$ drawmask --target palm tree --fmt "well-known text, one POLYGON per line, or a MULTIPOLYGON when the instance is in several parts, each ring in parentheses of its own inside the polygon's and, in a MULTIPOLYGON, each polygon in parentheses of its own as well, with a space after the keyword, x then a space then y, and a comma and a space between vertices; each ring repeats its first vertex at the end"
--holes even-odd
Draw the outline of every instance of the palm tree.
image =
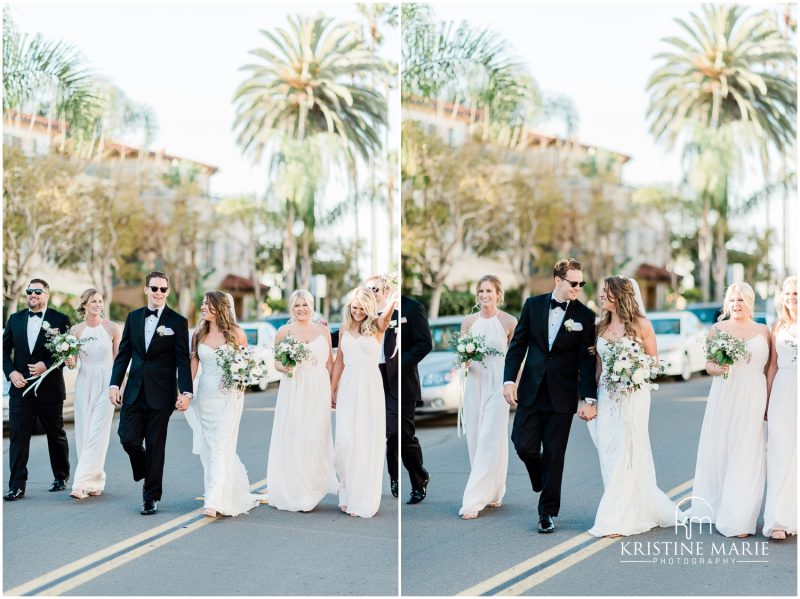
MULTIPOLYGON (((707 5, 702 6, 702 16, 690 12, 691 25, 682 19, 675 19, 688 36, 665 38, 671 50, 655 55, 664 62, 652 75, 647 85, 651 95, 648 110, 651 134, 672 148, 682 142, 697 161, 702 161, 703 146, 696 141, 709 140, 712 155, 719 152, 714 138, 718 135, 731 141, 732 149, 742 153, 752 149, 760 157, 765 179, 769 179, 770 148, 780 154, 793 145, 796 132, 796 50, 779 30, 772 15, 763 11, 747 15, 747 8, 739 5, 707 5), (788 75, 784 68, 790 64, 788 75)), ((721 295, 727 262, 725 239, 729 186, 723 181, 724 199, 719 202, 714 275, 717 296, 721 295)), ((697 197, 703 204, 703 222, 707 221, 711 205, 701 186, 697 197)), ((710 296, 708 280, 701 283, 704 300, 710 296)), ((727 178, 731 173, 720 163, 719 177, 727 178)), ((700 236, 711 235, 711 227, 701 227, 700 236)), ((708 238, 700 242, 710 247, 712 242, 708 238)))

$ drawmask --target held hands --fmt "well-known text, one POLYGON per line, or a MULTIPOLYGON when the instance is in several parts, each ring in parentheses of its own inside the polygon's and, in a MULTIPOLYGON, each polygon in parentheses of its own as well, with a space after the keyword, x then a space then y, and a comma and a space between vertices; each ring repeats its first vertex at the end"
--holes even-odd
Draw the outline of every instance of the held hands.
POLYGON ((584 421, 588 422, 596 418, 597 412, 596 406, 587 404, 585 402, 581 402, 578 412, 579 417, 584 421))
POLYGON ((15 371, 10 374, 9 379, 12 384, 17 388, 23 388, 27 386, 27 382, 22 374, 17 371, 15 371))
POLYGON ((177 396, 177 400, 175 405, 177 410, 184 412, 188 409, 191 399, 187 394, 182 393, 177 396))
POLYGON ((44 363, 40 361, 34 364, 28 364, 28 368, 29 370, 30 376, 36 376, 41 374, 45 372, 47 368, 44 363))
POLYGON ((503 396, 507 403, 512 407, 517 407, 517 389, 515 383, 506 383, 503 388, 503 396))
POLYGON ((109 399, 113 405, 118 406, 122 406, 122 399, 119 388, 115 387, 111 387, 109 390, 109 399))

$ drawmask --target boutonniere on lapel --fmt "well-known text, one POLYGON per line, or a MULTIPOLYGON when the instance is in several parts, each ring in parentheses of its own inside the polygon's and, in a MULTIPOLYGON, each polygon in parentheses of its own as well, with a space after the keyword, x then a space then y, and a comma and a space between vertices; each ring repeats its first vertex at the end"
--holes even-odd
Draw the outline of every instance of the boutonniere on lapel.
POLYGON ((393 329, 397 327, 397 320, 391 320, 388 327, 389 329, 393 329))
POLYGON ((159 336, 170 336, 174 335, 174 331, 170 328, 163 325, 160 325, 156 330, 159 336))
POLYGON ((582 331, 583 327, 580 322, 576 322, 572 319, 568 319, 568 320, 564 322, 564 328, 569 332, 573 332, 582 331))
POLYGON ((400 320, 400 324, 404 324, 407 323, 407 319, 406 317, 402 317, 400 320))

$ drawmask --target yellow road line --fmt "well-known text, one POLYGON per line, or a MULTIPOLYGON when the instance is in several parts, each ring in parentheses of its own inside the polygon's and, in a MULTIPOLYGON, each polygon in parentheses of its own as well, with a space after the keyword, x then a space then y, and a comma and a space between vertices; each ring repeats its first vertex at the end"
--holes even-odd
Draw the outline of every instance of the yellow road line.
MULTIPOLYGON (((461 592, 456 596, 474 596, 484 594, 545 563, 566 554, 564 558, 498 592, 497 595, 517 595, 530 589, 560 573, 618 541, 618 538, 601 538, 597 539, 587 533, 582 533, 562 543, 553 547, 461 592), (566 556, 570 551, 595 538, 595 541, 572 554, 566 556)), ((682 494, 693 486, 693 478, 666 492, 672 498, 682 494)))
MULTIPOLYGON (((200 528, 212 519, 204 519, 189 525, 187 524, 202 514, 202 507, 196 510, 173 519, 161 525, 143 532, 44 574, 32 580, 5 591, 5 595, 23 595, 67 577, 72 577, 41 593, 43 594, 57 595, 95 578, 117 567, 200 528), (108 561, 103 561, 112 556, 142 543, 165 532, 186 524, 185 526, 108 561), (78 574, 82 570, 97 562, 102 562, 96 566, 78 574)), ((251 491, 266 484, 266 478, 250 485, 251 491)))

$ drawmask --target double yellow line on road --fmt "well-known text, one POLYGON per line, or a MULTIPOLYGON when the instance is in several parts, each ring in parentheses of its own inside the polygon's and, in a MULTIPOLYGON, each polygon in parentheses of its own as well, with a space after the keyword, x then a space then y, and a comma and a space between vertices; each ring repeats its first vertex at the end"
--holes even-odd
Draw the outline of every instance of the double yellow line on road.
MULTIPOLYGON (((204 516, 201 508, 124 540, 6 591, 5 595, 60 595, 96 578, 199 529, 214 520, 204 516)), ((260 490, 267 483, 265 479, 251 485, 251 491, 260 490)))
MULTIPOLYGON (((582 533, 574 537, 477 584, 459 593, 458 596, 468 596, 489 595, 512 596, 519 595, 550 579, 620 540, 619 538, 597 538, 587 533, 582 533)), ((693 484, 693 478, 668 491, 667 495, 674 499, 685 493, 693 484)))

